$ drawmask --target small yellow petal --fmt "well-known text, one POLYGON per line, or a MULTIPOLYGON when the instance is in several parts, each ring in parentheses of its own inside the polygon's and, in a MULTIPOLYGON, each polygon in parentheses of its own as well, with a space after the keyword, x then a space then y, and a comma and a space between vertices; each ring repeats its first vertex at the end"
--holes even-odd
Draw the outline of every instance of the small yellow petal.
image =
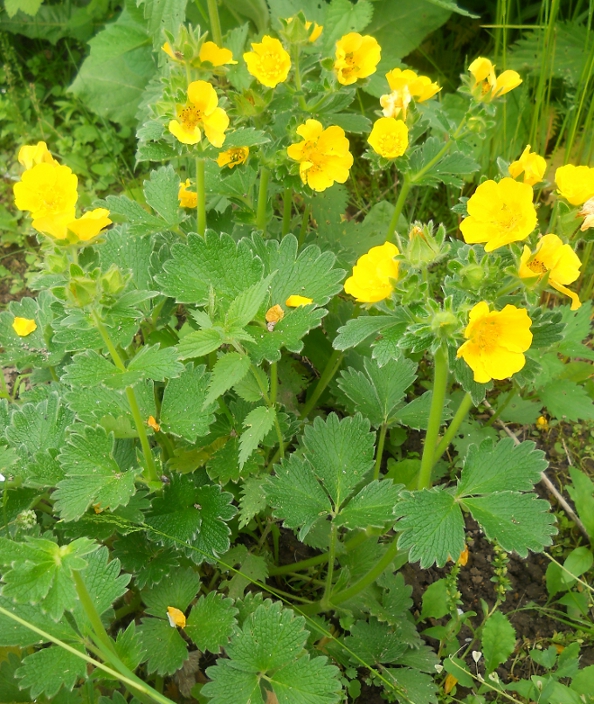
POLYGON ((74 220, 68 224, 68 229, 72 231, 81 241, 88 241, 99 235, 103 229, 112 223, 109 217, 109 210, 103 208, 99 208, 94 210, 85 212, 82 217, 74 220))
POLYGON ((160 425, 152 415, 148 417, 147 424, 147 425, 156 432, 160 432, 160 425))
POLYGON ((237 61, 233 60, 232 52, 228 49, 219 47, 217 44, 211 41, 206 41, 200 49, 199 58, 201 62, 210 62, 215 68, 226 64, 237 64, 237 61))
POLYGON ((184 628, 186 625, 186 617, 182 611, 172 606, 167 606, 167 616, 169 624, 172 628, 178 627, 179 628, 184 628))
MULTIPOLYGON (((278 303, 267 310, 265 317, 266 322, 271 323, 276 323, 284 318, 284 312, 282 308, 278 303)), ((309 299, 307 299, 310 303, 309 299)))
POLYGON ((37 329, 37 325, 35 320, 21 317, 15 317, 12 326, 17 335, 21 337, 25 337, 31 334, 37 329))
POLYGON ((304 296, 298 295, 291 295, 286 299, 285 304, 288 307, 299 307, 307 305, 313 303, 313 299, 304 296))

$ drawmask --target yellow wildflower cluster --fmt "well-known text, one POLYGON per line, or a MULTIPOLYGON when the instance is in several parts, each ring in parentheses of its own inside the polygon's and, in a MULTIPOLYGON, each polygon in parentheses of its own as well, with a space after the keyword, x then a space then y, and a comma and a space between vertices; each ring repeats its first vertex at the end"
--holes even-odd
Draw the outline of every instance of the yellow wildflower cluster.
POLYGON ((348 178, 349 170, 353 163, 353 157, 349 150, 349 142, 343 129, 337 126, 331 126, 325 129, 319 121, 310 119, 297 128, 297 134, 304 140, 290 145, 287 150, 288 156, 299 163, 300 174, 302 181, 310 186, 313 190, 321 192, 325 190, 335 182, 344 183, 348 178))
POLYGON ((26 169, 20 181, 14 185, 15 205, 21 210, 31 212, 33 228, 41 233, 60 240, 67 239, 69 232, 81 241, 88 241, 99 235, 101 231, 111 223, 108 210, 101 208, 86 212, 82 217, 76 219, 76 206, 78 199, 78 179, 69 167, 59 164, 51 155, 45 142, 40 142, 36 145, 28 145, 21 148, 18 155, 18 160, 26 169))
POLYGON ((488 59, 484 57, 479 57, 471 63, 468 69, 472 75, 471 90, 473 94, 477 99, 488 102, 509 92, 520 85, 523 82, 520 76, 516 71, 510 70, 506 70, 496 77, 495 70, 495 65, 488 59))

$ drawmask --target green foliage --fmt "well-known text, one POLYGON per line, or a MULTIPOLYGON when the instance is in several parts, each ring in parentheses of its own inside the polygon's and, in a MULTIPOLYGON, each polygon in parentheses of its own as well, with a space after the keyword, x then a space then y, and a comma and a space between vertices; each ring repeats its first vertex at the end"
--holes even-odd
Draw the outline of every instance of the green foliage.
POLYGON ((233 605, 232 600, 214 592, 210 592, 205 598, 203 594, 192 608, 185 631, 200 651, 207 651, 218 654, 222 648, 226 648, 230 638, 235 629, 236 623, 235 615, 239 612, 233 605))
POLYGON ((171 379, 168 383, 164 393, 161 407, 160 422, 164 430, 191 442, 195 442, 197 437, 201 437, 208 434, 210 426, 214 420, 214 405, 206 402, 207 387, 209 378, 204 365, 194 367, 187 365, 185 371, 176 379, 171 379))
POLYGON ((510 656, 515 649, 516 639, 516 634, 514 629, 505 615, 496 610, 487 620, 482 630, 481 641, 482 650, 485 660, 485 666, 488 673, 492 672, 510 656))
POLYGON ((72 690, 77 680, 86 677, 86 670, 84 661, 75 655, 56 646, 50 646, 25 657, 15 674, 19 680, 19 687, 28 688, 30 697, 35 700, 40 694, 52 699, 63 686, 67 690, 72 690))

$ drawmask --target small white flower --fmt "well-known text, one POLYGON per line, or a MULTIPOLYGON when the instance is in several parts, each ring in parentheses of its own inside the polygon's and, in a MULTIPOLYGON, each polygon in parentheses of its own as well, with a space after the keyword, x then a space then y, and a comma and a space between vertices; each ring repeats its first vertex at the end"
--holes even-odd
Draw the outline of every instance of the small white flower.
POLYGON ((477 665, 482 656, 482 652, 480 651, 472 651, 472 657, 476 664, 477 662, 477 665))
POLYGON ((496 672, 493 672, 488 675, 488 676, 490 680, 496 683, 499 683, 499 678, 496 672))
POLYGON ((434 666, 437 673, 441 673, 442 672, 444 668, 443 665, 439 664, 435 664, 435 666, 434 666))

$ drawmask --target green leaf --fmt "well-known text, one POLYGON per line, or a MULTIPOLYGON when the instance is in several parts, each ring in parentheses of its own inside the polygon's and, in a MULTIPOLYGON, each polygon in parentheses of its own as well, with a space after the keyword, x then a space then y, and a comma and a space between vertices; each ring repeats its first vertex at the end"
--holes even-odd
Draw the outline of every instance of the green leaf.
POLYGON ((117 376, 122 374, 111 362, 103 357, 94 350, 87 350, 73 356, 72 361, 65 369, 65 373, 62 377, 62 381, 74 387, 94 387, 105 383, 117 376))
POLYGON ((128 236, 142 237, 162 230, 167 228, 167 223, 160 218, 152 215, 137 202, 130 199, 125 195, 116 196, 108 195, 104 202, 99 201, 99 205, 104 205, 110 212, 111 217, 128 223, 126 230, 128 236))
POLYGON ((396 514, 402 516, 397 528, 402 530, 397 547, 403 550, 410 549, 410 562, 419 561, 421 568, 425 569, 435 563, 440 567, 444 565, 450 556, 456 560, 464 548, 464 521, 459 505, 451 494, 440 487, 436 487, 430 490, 403 493, 404 500, 395 507, 396 514))
POLYGON ((386 624, 379 623, 374 617, 367 621, 357 621, 351 628, 351 635, 345 638, 345 644, 364 661, 369 664, 392 663, 406 651, 407 646, 396 637, 393 628, 386 624))
POLYGON ((20 689, 17 683, 15 672, 21 664, 21 660, 13 653, 9 652, 5 660, 0 665, 0 701, 13 703, 30 702, 31 698, 28 694, 20 689))
POLYGON ((280 360, 282 347, 291 352, 298 353, 303 349, 303 337, 311 330, 321 325, 321 320, 327 313, 326 309, 316 308, 312 305, 301 306, 287 312, 282 320, 278 322, 272 331, 267 330, 260 327, 251 326, 247 328, 255 342, 246 341, 244 345, 255 364, 260 364, 264 359, 271 363, 280 360))
POLYGON ((440 182, 459 188, 463 187, 464 181, 460 176, 467 176, 479 170, 480 166, 472 157, 460 151, 451 151, 434 163, 433 162, 443 147, 443 143, 435 137, 430 137, 423 144, 411 157, 411 167, 414 173, 423 171, 424 176, 417 182, 431 186, 437 186, 440 182), (431 164, 433 164, 429 169, 425 170, 431 164))
POLYGON ((416 704, 437 704, 438 700, 437 696, 438 690, 433 678, 429 675, 420 673, 415 669, 405 667, 396 669, 392 668, 386 670, 386 674, 395 681, 398 688, 394 692, 397 701, 401 704, 408 704, 412 701, 416 704))
POLYGON ((208 668, 207 673, 211 681, 203 687, 202 693, 212 698, 219 704, 264 704, 260 691, 260 677, 265 676, 280 704, 333 704, 340 701, 340 686, 337 667, 328 665, 325 657, 310 658, 304 648, 308 634, 304 627, 304 619, 283 608, 279 602, 273 603, 267 600, 247 617, 241 630, 236 631, 226 649, 229 660, 218 659, 216 666, 208 668))
POLYGON ((263 131, 252 128, 240 128, 226 133, 224 147, 227 149, 235 147, 246 147, 250 148, 256 146, 268 143, 270 140, 266 133, 263 131))
POLYGON ((427 587, 424 592, 422 598, 422 609, 420 619, 424 620, 428 618, 433 618, 438 619, 447 615, 450 611, 447 582, 445 579, 439 579, 427 587))
POLYGON ((531 491, 533 487, 541 478, 541 473, 548 467, 544 452, 537 450, 534 442, 524 442, 516 446, 511 438, 505 438, 496 444, 490 439, 485 440, 479 445, 471 445, 465 458, 463 470, 458 485, 457 496, 467 496, 477 494, 486 494, 499 491, 531 491))
POLYGON ((244 291, 231 302, 225 317, 225 327, 227 330, 237 327, 243 327, 251 322, 262 305, 269 292, 270 283, 277 274, 273 272, 261 280, 244 291))
POLYGON ((355 487, 367 474, 373 466, 375 435, 369 431, 369 422, 360 415, 339 420, 337 415, 333 413, 324 421, 317 416, 312 425, 306 427, 302 441, 308 461, 338 510, 349 497, 355 487))
POLYGON ((172 258, 163 264, 163 271, 155 277, 165 295, 173 297, 180 303, 193 303, 204 304, 208 303, 209 289, 213 288, 217 296, 229 301, 248 288, 262 279, 262 263, 253 254, 246 241, 236 242, 228 235, 220 235, 208 230, 204 238, 191 234, 185 243, 174 244, 171 249, 172 258))
POLYGON ((589 548, 582 546, 571 551, 564 562, 564 569, 562 573, 562 578, 569 588, 576 583, 576 579, 586 572, 591 568, 594 561, 594 557, 589 548))
POLYGON ((108 25, 89 41, 90 54, 84 61, 70 89, 79 98, 94 112, 102 117, 124 124, 132 124, 145 87, 155 72, 155 66, 150 37, 145 26, 137 21, 125 8, 115 22, 108 25))
POLYGON ((232 599, 226 598, 221 594, 213 591, 206 596, 202 595, 193 607, 187 622, 185 631, 201 652, 207 651, 218 654, 222 648, 226 647, 236 626, 236 615, 238 611, 233 605, 232 599))
MULTIPOLYGON (((141 376, 139 378, 148 378, 158 381, 163 381, 177 377, 184 371, 184 365, 177 361, 177 353, 174 347, 161 348, 157 345, 149 346, 142 346, 140 351, 132 359, 128 365, 127 372, 121 376, 125 378, 132 374, 141 376)), ((136 379, 125 384, 136 383, 136 379)))
POLYGON ((135 478, 141 471, 140 467, 122 471, 114 456, 115 442, 112 434, 108 435, 102 427, 93 428, 85 427, 81 430, 73 433, 58 458, 67 478, 60 482, 53 497, 56 501, 55 507, 60 513, 63 520, 70 521, 80 518, 91 504, 100 504, 103 509, 112 509, 127 505, 131 497, 135 492, 135 478))
POLYGON ((164 432, 170 433, 194 443, 198 437, 202 437, 208 434, 210 426, 215 418, 213 404, 207 405, 205 403, 208 380, 209 378, 204 365, 197 366, 187 365, 185 371, 176 379, 170 380, 164 392, 159 420, 164 432))
POLYGON ((549 512, 549 503, 536 498, 534 494, 521 494, 514 492, 501 492, 482 497, 464 499, 463 504, 471 513, 474 519, 480 524, 488 540, 497 540, 503 549, 509 552, 514 551, 525 558, 529 550, 540 552, 544 547, 552 543, 551 535, 555 534, 558 530, 554 527, 555 515, 549 512))
POLYGON ((5 0, 4 4, 7 13, 10 18, 13 17, 20 11, 32 17, 36 15, 43 1, 44 0, 5 0))
POLYGON ((80 570, 86 567, 87 563, 83 558, 96 550, 98 546, 92 541, 85 538, 80 538, 67 545, 60 546, 49 540, 28 537, 25 543, 19 543, 0 537, 0 563, 10 567, 2 576, 5 583, 2 592, 4 597, 12 598, 15 602, 23 604, 42 604, 42 609, 57 621, 66 609, 72 609, 77 601, 76 593, 71 575, 72 570, 80 570))
POLYGON ((594 543, 594 483, 585 473, 574 467, 570 467, 569 470, 572 482, 572 486, 566 487, 575 505, 577 513, 584 524, 591 539, 594 543))
MULTIPOLYGON (((144 192, 147 204, 151 206, 165 221, 169 226, 174 226, 180 222, 181 218, 178 195, 180 179, 171 165, 168 165, 152 171, 149 180, 144 180, 144 192)), ((145 12, 148 4, 145 2, 145 12)), ((173 2, 178 2, 181 0, 173 0, 173 2)), ((186 0, 182 0, 184 5, 186 0)), ((161 5, 166 4, 161 1, 161 5)))
POLYGON ((130 670, 134 671, 142 661, 145 653, 136 629, 136 623, 132 620, 125 631, 119 631, 115 641, 115 648, 121 660, 130 670))
POLYGON ((541 400, 551 415, 560 420, 569 421, 594 420, 594 403, 583 387, 566 379, 562 379, 553 382, 538 391, 541 400))
MULTIPOLYGON (((118 558, 108 561, 109 555, 108 549, 104 546, 86 557, 87 565, 81 573, 94 605, 100 615, 109 609, 114 602, 126 593, 131 576, 126 574, 120 574, 121 566, 118 558)), ((79 603, 79 614, 84 613, 79 603)))
POLYGON ((282 460, 280 464, 275 466, 275 476, 271 477, 266 487, 266 495, 269 503, 274 509, 274 516, 282 520, 285 527, 295 530, 299 528, 298 538, 301 542, 318 519, 330 514, 332 507, 329 498, 316 477, 312 466, 305 458, 292 454, 288 460, 282 460))
POLYGON ((515 631, 506 616, 499 611, 495 611, 487 620, 483 628, 481 636, 482 651, 484 656, 486 672, 491 673, 500 665, 505 662, 515 649, 516 636, 515 631))
POLYGON ((347 0, 332 0, 326 12, 324 28, 328 28, 327 34, 325 30, 323 38, 325 51, 330 52, 334 50, 334 46, 336 41, 349 32, 360 32, 367 27, 373 15, 374 9, 373 5, 367 0, 359 0, 354 4, 347 0))
MULTIPOLYGON (((22 662, 21 666, 16 672, 16 676, 20 679, 19 686, 23 688, 30 688, 29 693, 32 700, 36 700, 41 694, 50 699, 55 696, 63 686, 68 692, 72 690, 77 680, 82 678, 86 679, 86 664, 84 660, 58 646, 51 645, 49 648, 45 648, 25 657, 22 662)), ((85 651, 80 648, 81 654, 85 651)))
POLYGON ((200 590, 200 577, 193 569, 176 569, 168 574, 167 579, 162 581, 157 585, 148 590, 143 591, 142 598, 146 606, 146 613, 162 619, 167 618, 167 609, 170 605, 184 612, 200 590))
POLYGON ((143 0, 144 16, 147 21, 149 34, 153 39, 153 48, 156 52, 160 47, 163 40, 163 30, 166 30, 174 34, 178 31, 180 26, 186 20, 186 8, 187 0, 143 0))
POLYGON ((409 386, 416 380, 416 363, 402 357, 389 362, 381 368, 378 363, 365 357, 364 362, 365 373, 359 372, 352 368, 342 372, 338 382, 339 386, 352 402, 352 411, 357 410, 370 420, 373 426, 377 427, 392 420, 396 409, 401 403, 409 386))
POLYGON ((8 442, 21 450, 32 454, 62 447, 64 442, 67 428, 74 421, 74 414, 64 406, 57 392, 51 392, 46 399, 37 404, 27 403, 13 413, 9 425, 5 430, 5 435, 8 442))
POLYGON ((169 625, 168 621, 155 618, 144 618, 138 630, 140 642, 145 652, 144 658, 147 662, 147 669, 149 673, 155 673, 161 676, 170 675, 178 671, 188 658, 188 650, 184 640, 176 628, 169 625))
POLYGON ((271 284, 271 304, 279 304, 283 307, 287 298, 292 295, 299 295, 311 298, 317 306, 324 305, 341 290, 345 271, 335 268, 335 256, 330 252, 321 252, 318 246, 310 245, 299 251, 298 239, 290 233, 279 242, 273 239, 264 240, 258 235, 252 236, 255 251, 264 263, 266 274, 278 272, 271 284))
POLYGON ((249 371, 251 362, 249 357, 236 352, 229 352, 219 358, 213 368, 211 373, 206 396, 203 403, 204 408, 211 406, 216 399, 221 396, 229 389, 244 378, 249 371))
POLYGON ((273 427, 276 417, 276 412, 274 407, 260 406, 250 412, 245 419, 243 425, 246 428, 240 437, 239 444, 239 463, 241 469, 251 455, 273 427))
MULTIPOLYGON (((427 391, 419 397, 398 409, 394 415, 394 421, 400 424, 417 430, 422 429, 426 430, 428 425, 432 396, 432 391, 427 391)), ((444 408, 443 419, 446 420, 451 414, 448 408, 444 408)))
POLYGON ((346 350, 355 347, 372 335, 377 335, 393 326, 402 324, 402 320, 393 316, 383 315, 376 315, 372 316, 363 316, 349 320, 346 324, 338 329, 338 333, 333 343, 333 347, 338 350, 346 350))
POLYGON ((395 521, 395 515, 394 508, 398 501, 401 487, 395 486, 389 478, 380 481, 374 480, 363 488, 359 493, 355 495, 341 511, 336 523, 349 529, 364 528, 368 526, 381 527, 390 522, 395 521))
MULTIPOLYGON (((77 633, 65 620, 56 623, 50 615, 42 613, 40 605, 34 606, 26 604, 16 603, 10 598, 0 595, 0 606, 4 609, 53 636, 66 641, 77 641, 77 633)), ((6 616, 0 614, 0 647, 28 647, 34 645, 39 645, 47 641, 26 627, 6 616)))
POLYGON ((135 532, 118 538, 114 545, 113 556, 119 559, 124 569, 134 575, 135 583, 139 589, 157 584, 177 566, 179 561, 178 554, 170 549, 160 547, 146 538, 145 534, 141 532, 135 532))
POLYGON ((363 115, 352 113, 334 113, 332 116, 332 123, 341 127, 347 132, 350 132, 358 134, 370 134, 372 126, 370 119, 363 115))
POLYGON ((266 499, 266 495, 262 485, 264 480, 260 477, 254 477, 246 480, 243 485, 242 490, 242 495, 240 501, 239 525, 241 528, 246 526, 254 516, 263 511, 267 507, 266 499))
POLYGON ((204 356, 218 349, 221 345, 225 338, 222 331, 218 328, 212 327, 191 332, 184 336, 177 347, 178 351, 178 358, 184 360, 204 356))

